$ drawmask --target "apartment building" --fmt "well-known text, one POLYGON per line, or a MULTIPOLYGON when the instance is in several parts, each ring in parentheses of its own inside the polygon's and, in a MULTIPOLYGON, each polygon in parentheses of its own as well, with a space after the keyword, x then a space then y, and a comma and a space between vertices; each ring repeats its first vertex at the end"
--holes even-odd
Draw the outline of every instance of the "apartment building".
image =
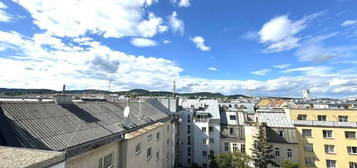
MULTIPOLYGON (((189 165, 196 164, 201 167, 205 168, 209 167, 209 161, 210 155, 214 155, 220 153, 221 149, 220 147, 221 143, 221 132, 220 115, 218 101, 216 100, 185 99, 180 101, 180 105, 182 109, 191 110, 192 114, 188 113, 185 113, 186 118, 182 119, 181 127, 187 127, 187 136, 184 134, 180 134, 181 138, 187 138, 187 150, 187 156, 188 154, 187 160, 183 160, 183 165, 189 165), (191 122, 185 122, 189 120, 191 122), (190 164, 187 164, 189 160, 190 164)), ((186 155, 186 153, 182 153, 179 155, 186 155)), ((186 132, 186 131, 181 131, 181 132, 186 132)), ((184 145, 183 148, 186 148, 184 145)))
POLYGON ((357 168, 357 138, 356 134, 357 130, 357 110, 342 110, 338 109, 334 110, 328 109, 286 109, 286 111, 290 116, 297 131, 299 158, 299 165, 303 168, 315 167, 322 168, 357 168))
MULTIPOLYGON (((140 167, 165 168, 174 166, 175 150, 175 125, 170 111, 158 102, 153 100, 141 102, 120 102, 116 103, 104 101, 72 101, 71 96, 67 95, 55 96, 54 101, 4 101, 0 102, 0 145, 5 146, 48 151, 49 152, 61 152, 64 156, 64 160, 59 160, 62 167, 78 167, 97 168, 140 167), (127 117, 123 114, 124 110, 129 105, 130 112, 127 117)), ((53 163, 44 167, 53 166, 60 163, 53 163)))
POLYGON ((252 156, 252 150, 254 145, 255 137, 258 133, 258 128, 260 124, 264 125, 264 130, 265 134, 268 144, 273 145, 273 151, 272 153, 274 157, 274 162, 280 163, 286 160, 294 162, 298 162, 298 149, 297 151, 298 140, 296 136, 296 131, 289 117, 286 113, 278 111, 271 111, 267 112, 257 112, 255 116, 255 121, 245 122, 245 139, 246 151, 247 155, 252 156))
POLYGON ((225 108, 225 106, 224 105, 221 109, 221 152, 228 152, 239 151, 243 153, 245 153, 245 139, 244 128, 245 116, 245 112, 242 111, 237 109, 225 108))

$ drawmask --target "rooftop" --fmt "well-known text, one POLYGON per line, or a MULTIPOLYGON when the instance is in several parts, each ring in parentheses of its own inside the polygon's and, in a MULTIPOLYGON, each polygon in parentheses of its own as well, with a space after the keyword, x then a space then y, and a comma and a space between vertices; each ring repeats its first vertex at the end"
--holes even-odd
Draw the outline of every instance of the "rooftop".
POLYGON ((140 117, 140 106, 138 102, 130 102, 130 113, 129 117, 131 121, 129 128, 123 126, 124 117, 123 113, 126 103, 98 102, 94 101, 88 102, 75 102, 72 104, 57 104, 53 102, 0 102, 0 145, 21 147, 37 149, 60 151, 70 147, 86 143, 115 134, 119 134, 127 129, 134 129, 169 117, 168 115, 169 111, 159 103, 154 100, 150 100, 141 104, 142 114, 140 117))
POLYGON ((38 168, 47 167, 62 161, 64 160, 64 155, 62 152, 58 152, 41 150, 30 149, 0 146, 0 159, 1 167, 4 168, 11 168, 18 167, 16 168, 25 167, 34 167, 38 168))

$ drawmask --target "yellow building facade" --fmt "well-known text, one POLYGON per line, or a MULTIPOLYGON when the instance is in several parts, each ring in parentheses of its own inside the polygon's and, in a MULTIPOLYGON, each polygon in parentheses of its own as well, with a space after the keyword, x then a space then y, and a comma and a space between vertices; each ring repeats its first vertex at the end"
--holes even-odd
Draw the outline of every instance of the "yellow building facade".
POLYGON ((297 131, 298 143, 299 167, 304 168, 316 167, 319 168, 357 168, 357 110, 330 110, 308 109, 287 109, 286 111, 289 115, 297 131))

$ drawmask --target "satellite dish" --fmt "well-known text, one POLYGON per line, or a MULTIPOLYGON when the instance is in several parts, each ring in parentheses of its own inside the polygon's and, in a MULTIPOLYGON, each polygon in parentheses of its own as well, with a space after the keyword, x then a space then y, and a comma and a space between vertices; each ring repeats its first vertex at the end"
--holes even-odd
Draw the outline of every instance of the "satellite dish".
POLYGON ((130 111, 130 107, 128 106, 126 106, 124 110, 124 113, 123 114, 125 118, 128 118, 129 116, 130 111))

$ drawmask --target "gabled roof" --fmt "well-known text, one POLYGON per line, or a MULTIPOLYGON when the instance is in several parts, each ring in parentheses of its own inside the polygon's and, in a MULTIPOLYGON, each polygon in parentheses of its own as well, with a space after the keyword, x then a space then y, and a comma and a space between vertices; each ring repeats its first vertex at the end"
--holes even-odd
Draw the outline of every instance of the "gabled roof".
MULTIPOLYGON (((14 139, 19 143, 15 146, 30 148, 52 150, 63 150, 69 147, 85 143, 111 135, 123 132, 126 128, 123 127, 123 120, 124 122, 123 111, 127 103, 95 102, 84 102, 60 105, 53 102, 0 102, 0 122, 2 122, 0 129, 0 134, 7 136, 1 136, 4 142, 0 145, 10 145, 14 139), (4 130, 5 126, 11 129, 4 130), (78 130, 75 134, 76 128, 78 130)), ((168 109, 160 107, 160 103, 155 104, 147 102, 142 103, 142 111, 143 117, 139 117, 139 102, 130 103, 130 113, 129 117, 132 122, 129 129, 163 119, 168 117, 168 109)))

